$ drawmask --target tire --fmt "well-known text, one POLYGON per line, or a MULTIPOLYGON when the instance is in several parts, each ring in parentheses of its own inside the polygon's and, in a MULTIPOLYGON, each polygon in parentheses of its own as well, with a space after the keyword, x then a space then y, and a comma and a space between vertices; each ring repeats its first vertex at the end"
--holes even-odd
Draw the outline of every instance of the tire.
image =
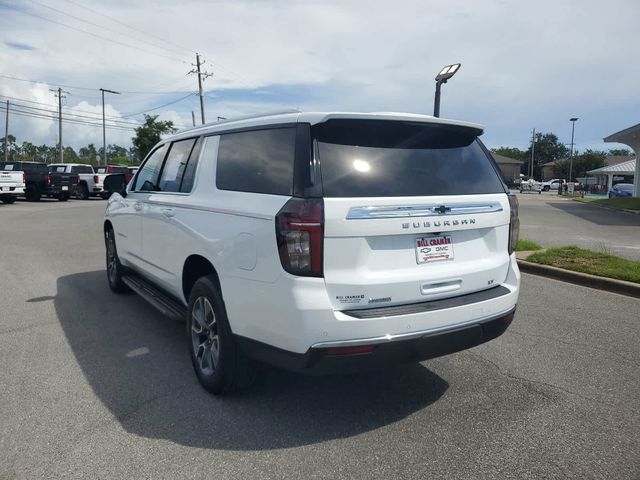
POLYGON ((75 197, 80 200, 85 200, 89 199, 89 192, 86 184, 81 184, 76 187, 75 197))
POLYGON ((124 268, 121 264, 118 257, 113 229, 109 228, 105 232, 106 260, 107 279, 111 290, 116 293, 125 293, 130 292, 129 287, 122 281, 122 277, 124 274, 124 268))
POLYGON ((41 197, 41 193, 38 187, 31 185, 33 186, 28 186, 25 193, 25 198, 29 201, 33 201, 35 202, 40 201, 41 197))
POLYGON ((7 196, 2 196, 2 198, 1 199, 4 204, 12 204, 16 201, 16 197, 12 195, 5 195, 7 196))
POLYGON ((68 201, 69 199, 69 194, 59 194, 58 199, 59 201, 64 202, 68 201))
POLYGON ((548 186, 544 186, 543 189, 543 191, 548 192, 550 189, 550 187, 548 186))
POLYGON ((211 275, 200 278, 195 284, 190 293, 187 316, 187 337, 191 360, 197 377, 202 386, 212 394, 226 394, 251 385, 255 378, 256 369, 250 360, 242 354, 233 337, 229 324, 221 294, 216 285, 215 278, 211 275))
POLYGON ((111 192, 106 192, 108 193, 102 192, 100 195, 102 199, 107 200, 110 198, 111 194, 111 192))

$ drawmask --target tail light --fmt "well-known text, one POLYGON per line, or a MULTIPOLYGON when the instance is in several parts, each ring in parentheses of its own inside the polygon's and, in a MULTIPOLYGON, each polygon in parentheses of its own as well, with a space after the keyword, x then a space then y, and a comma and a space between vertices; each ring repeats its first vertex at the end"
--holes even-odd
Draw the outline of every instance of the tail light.
POLYGON ((284 270, 294 275, 319 277, 323 277, 324 208, 322 199, 313 199, 291 198, 276 215, 276 236, 280 259, 284 270))
POLYGON ((47 175, 47 184, 51 184, 52 178, 52 176, 51 175, 47 175))
POLYGON ((93 177, 93 181, 96 185, 97 183, 98 185, 99 181, 98 175, 94 175, 93 177))
POLYGON ((519 227, 520 225, 518 213, 518 201, 516 195, 508 195, 509 202, 510 206, 510 215, 509 238, 509 254, 511 254, 515 251, 516 247, 519 237, 519 227))
POLYGON ((79 175, 75 175, 74 181, 75 183, 79 183, 80 178, 79 175))
POLYGON ((22 174, 22 183, 25 184, 26 184, 26 176, 24 172, 22 174))

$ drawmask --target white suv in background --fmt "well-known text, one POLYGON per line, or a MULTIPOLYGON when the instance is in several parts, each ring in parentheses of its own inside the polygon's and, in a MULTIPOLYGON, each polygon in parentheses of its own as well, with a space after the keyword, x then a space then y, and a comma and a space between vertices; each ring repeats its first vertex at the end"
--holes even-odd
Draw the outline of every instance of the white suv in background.
POLYGON ((116 293, 132 289, 167 315, 186 320, 189 349, 194 369, 203 387, 214 393, 229 391, 252 378, 252 359, 304 373, 342 372, 422 360, 469 348, 503 334, 513 318, 519 294, 520 276, 513 251, 518 235, 517 201, 509 192, 493 159, 477 137, 484 131, 480 125, 413 114, 310 113, 288 112, 211 124, 184 131, 165 139, 154 148, 126 188, 123 175, 106 178, 114 194, 108 202, 104 224, 109 285, 116 293))

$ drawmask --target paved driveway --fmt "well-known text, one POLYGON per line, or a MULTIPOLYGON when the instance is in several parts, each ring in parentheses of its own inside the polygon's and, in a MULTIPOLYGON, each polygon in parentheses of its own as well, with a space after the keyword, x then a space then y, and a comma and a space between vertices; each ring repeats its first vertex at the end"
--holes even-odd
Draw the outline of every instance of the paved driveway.
POLYGON ((203 392, 193 375, 184 338, 184 326, 165 319, 134 295, 116 296, 108 290, 104 269, 104 246, 100 235, 103 201, 1 205, 0 298, 0 479, 97 478, 261 479, 300 478, 532 479, 537 478, 640 479, 640 378, 637 371, 640 364, 640 300, 525 275, 518 312, 511 328, 499 339, 469 351, 399 369, 367 375, 327 377, 306 377, 270 370, 250 392, 220 399, 203 392))
POLYGON ((615 211, 560 198, 555 194, 546 194, 541 195, 533 194, 519 194, 521 227, 520 238, 532 240, 545 247, 575 245, 597 251, 602 251, 634 260, 640 260, 640 215, 615 211))

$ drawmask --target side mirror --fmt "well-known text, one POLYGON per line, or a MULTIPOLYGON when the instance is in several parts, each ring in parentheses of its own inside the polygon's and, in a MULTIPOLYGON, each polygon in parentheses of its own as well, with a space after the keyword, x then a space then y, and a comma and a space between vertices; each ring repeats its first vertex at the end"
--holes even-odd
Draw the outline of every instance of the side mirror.
POLYGON ((104 185, 104 191, 109 198, 113 193, 119 193, 122 197, 126 197, 127 194, 126 189, 127 182, 126 181, 125 174, 112 174, 105 177, 103 185, 104 185))

